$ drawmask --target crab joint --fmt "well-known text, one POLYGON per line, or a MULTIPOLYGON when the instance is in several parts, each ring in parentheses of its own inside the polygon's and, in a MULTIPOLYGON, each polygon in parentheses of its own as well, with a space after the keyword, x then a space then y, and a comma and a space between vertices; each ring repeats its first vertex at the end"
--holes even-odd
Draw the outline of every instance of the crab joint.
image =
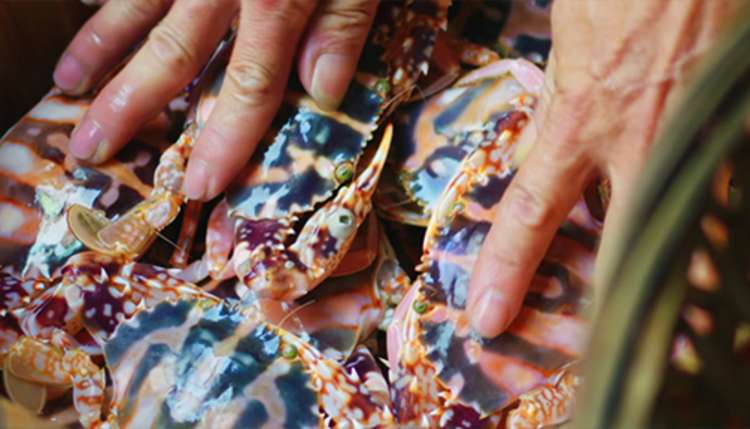
POLYGON ((288 359, 293 359, 297 357, 298 353, 297 348, 294 346, 289 344, 285 344, 282 350, 282 356, 288 359))
POLYGON ((421 301, 414 301, 413 306, 414 311, 415 311, 420 314, 424 313, 427 309, 427 305, 425 302, 421 301))

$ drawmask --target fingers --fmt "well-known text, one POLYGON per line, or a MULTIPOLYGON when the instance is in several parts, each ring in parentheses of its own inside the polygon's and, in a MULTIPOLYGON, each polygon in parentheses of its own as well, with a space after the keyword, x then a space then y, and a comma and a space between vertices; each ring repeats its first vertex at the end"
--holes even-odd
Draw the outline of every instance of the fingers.
POLYGON ((306 89, 322 108, 335 110, 342 99, 355 72, 359 57, 374 17, 378 0, 327 0, 322 2, 312 19, 302 46, 298 69, 300 79, 306 89))
POLYGON ((244 165, 267 129, 280 104, 297 44, 316 3, 310 0, 249 0, 242 3, 239 28, 236 43, 216 105, 203 130, 190 157, 183 191, 189 199, 210 199, 219 194, 244 165))
POLYGON ((158 22, 167 11, 171 0, 119 0, 109 2, 100 9, 80 30, 69 45, 56 66, 54 77, 56 85, 69 94, 77 95, 86 92, 102 78, 104 74, 120 61, 130 47, 145 35, 150 28, 158 22))
MULTIPOLYGON (((84 118, 71 136, 70 150, 75 157, 93 162, 100 162, 106 160, 131 139, 141 125, 154 116, 196 75, 226 31, 236 11, 233 0, 180 0, 151 32, 147 41, 123 70, 102 89, 84 118)), ((106 6, 120 2, 115 0, 106 6)))
POLYGON ((494 337, 507 327, 519 311, 528 286, 544 254, 556 231, 579 197, 589 172, 588 161, 572 148, 551 139, 545 139, 544 134, 538 144, 533 148, 500 202, 495 219, 482 249, 470 283, 468 311, 471 315, 472 326, 483 336, 494 337))

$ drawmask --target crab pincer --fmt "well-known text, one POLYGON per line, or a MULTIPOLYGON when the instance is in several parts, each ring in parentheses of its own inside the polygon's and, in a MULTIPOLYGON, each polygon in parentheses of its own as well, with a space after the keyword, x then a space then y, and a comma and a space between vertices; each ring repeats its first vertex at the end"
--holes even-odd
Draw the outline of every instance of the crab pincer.
POLYGON ((238 292, 240 296, 245 296, 252 290, 260 296, 283 300, 290 300, 300 297, 319 284, 333 272, 350 246, 359 228, 371 210, 371 197, 375 189, 389 150, 392 132, 388 126, 377 150, 365 168, 354 177, 351 184, 341 187, 335 196, 314 212, 291 244, 287 244, 287 237, 294 233, 287 220, 244 221, 237 227, 239 240, 235 249, 236 272, 244 281, 238 292))

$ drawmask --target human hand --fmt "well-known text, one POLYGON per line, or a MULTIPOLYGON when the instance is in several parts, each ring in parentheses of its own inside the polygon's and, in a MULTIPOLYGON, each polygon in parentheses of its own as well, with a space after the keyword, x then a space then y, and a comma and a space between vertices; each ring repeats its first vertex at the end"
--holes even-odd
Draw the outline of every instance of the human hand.
POLYGON ((485 241, 470 284, 468 308, 472 324, 480 334, 489 337, 497 336, 511 323, 520 309, 527 288, 554 234, 592 178, 600 174, 610 178, 612 194, 604 227, 602 247, 612 240, 635 182, 669 106, 679 99, 686 72, 712 44, 723 25, 734 16, 742 2, 731 0, 704 2, 700 0, 678 1, 651 0, 639 2, 637 8, 629 1, 599 1, 557 0, 552 9, 552 49, 543 92, 535 120, 521 136, 520 147, 533 146, 501 201, 492 227, 485 241))
POLYGON ((140 126, 155 116, 199 72, 231 25, 235 17, 239 17, 237 37, 217 103, 191 154, 183 190, 190 199, 210 199, 219 194, 248 160, 258 142, 266 131, 281 102, 290 70, 296 55, 299 77, 303 85, 323 108, 335 108, 343 96, 353 75, 377 6, 375 0, 110 0, 85 24, 63 54, 54 74, 55 83, 69 94, 81 94, 88 91, 121 60, 130 48, 148 33, 148 39, 122 70, 100 91, 88 112, 71 136, 70 150, 77 158, 97 163, 107 160, 135 135, 140 126))

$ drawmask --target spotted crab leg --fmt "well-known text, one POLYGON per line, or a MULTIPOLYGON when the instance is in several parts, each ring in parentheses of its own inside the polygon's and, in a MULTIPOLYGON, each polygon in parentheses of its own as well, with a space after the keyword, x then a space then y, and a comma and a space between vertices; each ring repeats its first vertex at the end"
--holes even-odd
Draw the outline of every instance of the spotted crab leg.
MULTIPOLYGON (((280 330, 280 334, 289 352, 289 356, 296 356, 309 370, 314 388, 318 391, 321 408, 335 427, 390 427, 393 423, 393 416, 389 407, 386 382, 376 365, 367 365, 369 371, 361 373, 347 366, 326 358, 316 349, 300 338, 280 330)), ((354 357, 361 356, 364 360, 374 361, 366 348, 357 348, 354 357)))
POLYGON ((168 148, 162 155, 154 176, 154 186, 149 197, 138 204, 118 219, 110 221, 102 211, 78 205, 72 205, 68 212, 68 226, 75 236, 88 248, 103 254, 113 256, 125 256, 134 259, 143 254, 159 233, 176 218, 184 201, 184 196, 180 193, 187 160, 195 138, 186 132, 179 138, 178 142, 168 148))
POLYGON ((371 197, 375 190, 389 150, 393 130, 389 125, 386 129, 380 144, 371 161, 356 177, 350 185, 340 188, 335 197, 314 213, 302 229, 294 242, 287 247, 283 246, 285 239, 294 232, 290 227, 291 221, 258 221, 244 220, 238 227, 238 240, 235 250, 235 271, 243 281, 237 293, 244 298, 252 291, 263 297, 284 300, 290 300, 300 297, 316 286, 333 272, 353 241, 358 229, 372 208, 371 197))
MULTIPOLYGON (((94 364, 88 354, 78 349, 64 350, 51 344, 29 337, 23 337, 12 346, 9 359, 4 369, 41 385, 73 386, 73 402, 83 428, 117 427, 117 423, 112 416, 106 423, 101 420, 106 384, 105 370, 94 364)), ((9 391, 13 391, 11 385, 9 391)))
POLYGON ((15 274, 8 267, 0 271, 0 366, 4 365, 5 358, 11 346, 18 338, 23 335, 14 311, 29 304, 33 299, 49 287, 49 282, 42 278, 38 278, 25 280, 15 274))
POLYGON ((565 422, 572 414, 575 403, 575 393, 580 384, 580 378, 571 372, 564 372, 557 383, 544 385, 530 392, 520 396, 518 406, 509 413, 506 425, 506 429, 532 429, 557 426, 565 422))
POLYGON ((208 230, 206 236, 206 250, 204 258, 208 266, 208 273, 214 278, 220 277, 228 263, 233 248, 234 232, 234 228, 229 213, 229 207, 226 199, 222 199, 216 207, 212 211, 208 221, 208 230))

